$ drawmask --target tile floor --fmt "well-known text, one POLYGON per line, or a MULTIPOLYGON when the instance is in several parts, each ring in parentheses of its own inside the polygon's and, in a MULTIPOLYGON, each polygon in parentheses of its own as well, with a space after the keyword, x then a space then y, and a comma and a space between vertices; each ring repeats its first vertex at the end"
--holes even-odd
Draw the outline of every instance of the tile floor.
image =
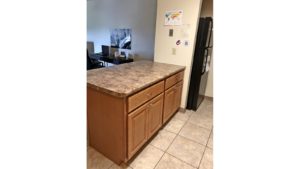
POLYGON ((91 147, 88 147, 88 157, 87 162, 88 164, 87 169, 212 169, 213 167, 213 102, 209 100, 205 99, 198 109, 197 111, 187 111, 184 113, 178 112, 169 122, 152 140, 130 164, 118 166, 101 154, 96 151, 91 147))

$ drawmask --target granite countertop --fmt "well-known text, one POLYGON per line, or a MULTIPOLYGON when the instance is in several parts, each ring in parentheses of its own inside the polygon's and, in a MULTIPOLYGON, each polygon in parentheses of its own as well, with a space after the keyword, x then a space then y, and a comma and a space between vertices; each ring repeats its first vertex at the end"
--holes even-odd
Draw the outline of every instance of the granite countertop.
POLYGON ((118 97, 125 97, 143 89, 167 77, 180 71, 185 69, 185 67, 176 65, 155 62, 149 61, 135 61, 137 62, 128 63, 105 68, 95 69, 87 71, 87 86, 104 92, 118 97))

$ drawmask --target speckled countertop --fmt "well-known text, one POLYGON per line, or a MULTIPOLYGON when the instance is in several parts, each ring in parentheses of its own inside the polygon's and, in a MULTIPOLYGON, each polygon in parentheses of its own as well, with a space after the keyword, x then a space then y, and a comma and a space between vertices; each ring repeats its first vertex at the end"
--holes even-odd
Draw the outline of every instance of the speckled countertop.
POLYGON ((96 69, 87 71, 87 86, 104 92, 116 96, 121 97, 125 97, 143 89, 167 77, 180 71, 185 69, 185 67, 176 65, 155 62, 149 61, 138 61, 104 68, 96 69))

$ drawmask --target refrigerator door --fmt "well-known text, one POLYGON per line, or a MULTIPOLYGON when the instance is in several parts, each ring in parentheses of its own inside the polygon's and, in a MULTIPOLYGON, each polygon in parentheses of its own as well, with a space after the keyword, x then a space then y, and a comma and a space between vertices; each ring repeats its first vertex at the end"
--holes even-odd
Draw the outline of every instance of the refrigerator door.
POLYGON ((206 17, 208 18, 200 18, 198 29, 196 44, 194 54, 191 76, 188 97, 187 109, 197 110, 198 107, 201 103, 204 97, 206 86, 208 75, 207 71, 206 70, 207 61, 208 61, 209 50, 211 47, 209 46, 210 42, 211 34, 212 22, 212 18, 210 17, 206 17))

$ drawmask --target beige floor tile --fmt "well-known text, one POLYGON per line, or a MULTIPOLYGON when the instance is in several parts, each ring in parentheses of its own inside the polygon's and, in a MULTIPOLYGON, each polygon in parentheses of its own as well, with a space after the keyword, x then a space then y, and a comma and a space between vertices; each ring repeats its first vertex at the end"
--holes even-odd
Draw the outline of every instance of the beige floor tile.
POLYGON ((213 120, 212 116, 210 116, 206 114, 202 113, 202 114, 193 113, 189 119, 189 120, 187 121, 191 123, 207 129, 211 130, 213 125, 213 120))
POLYGON ((91 147, 90 148, 89 146, 88 151, 87 168, 90 169, 108 169, 113 163, 112 161, 107 158, 103 155, 101 154, 91 147))
POLYGON ((159 161, 164 153, 163 151, 158 149, 151 145, 148 145, 129 165, 131 167, 134 169, 153 169, 155 166, 159 161))
POLYGON ((173 118, 173 120, 172 118, 164 128, 166 130, 172 132, 176 134, 178 134, 181 129, 183 126, 185 122, 181 120, 179 120, 175 118, 173 118))
POLYGON ((180 136, 177 136, 169 148, 168 147, 167 153, 168 153, 185 162, 195 167, 198 167, 204 151, 205 147, 205 146, 202 145, 190 140, 180 136))
POLYGON ((172 142, 176 136, 177 135, 173 133, 165 130, 160 130, 159 132, 151 142, 150 144, 164 151, 167 150, 167 149, 172 142))
POLYGON ((199 169, 213 169, 213 152, 210 148, 206 148, 205 152, 204 153, 203 160, 202 158, 201 163, 199 169))
POLYGON ((189 123, 186 123, 180 132, 179 135, 185 137, 203 145, 206 146, 207 143, 209 138, 210 132, 211 131, 204 128, 198 126, 194 124, 187 122, 189 123))
POLYGON ((197 114, 201 113, 199 114, 204 114, 211 115, 212 117, 213 111, 213 102, 206 99, 201 103, 201 104, 195 113, 197 114))
POLYGON ((160 160, 158 164, 155 168, 156 169, 197 169, 181 161, 170 155, 166 153, 165 153, 161 160, 160 160))
POLYGON ((120 165, 114 164, 108 169, 132 169, 132 168, 124 164, 120 165))
POLYGON ((208 141, 207 146, 208 147, 212 149, 213 149, 213 130, 210 135, 210 137, 208 141))
POLYGON ((184 112, 177 112, 177 114, 173 117, 175 118, 183 121, 187 121, 193 112, 194 111, 187 110, 183 113, 184 112))

